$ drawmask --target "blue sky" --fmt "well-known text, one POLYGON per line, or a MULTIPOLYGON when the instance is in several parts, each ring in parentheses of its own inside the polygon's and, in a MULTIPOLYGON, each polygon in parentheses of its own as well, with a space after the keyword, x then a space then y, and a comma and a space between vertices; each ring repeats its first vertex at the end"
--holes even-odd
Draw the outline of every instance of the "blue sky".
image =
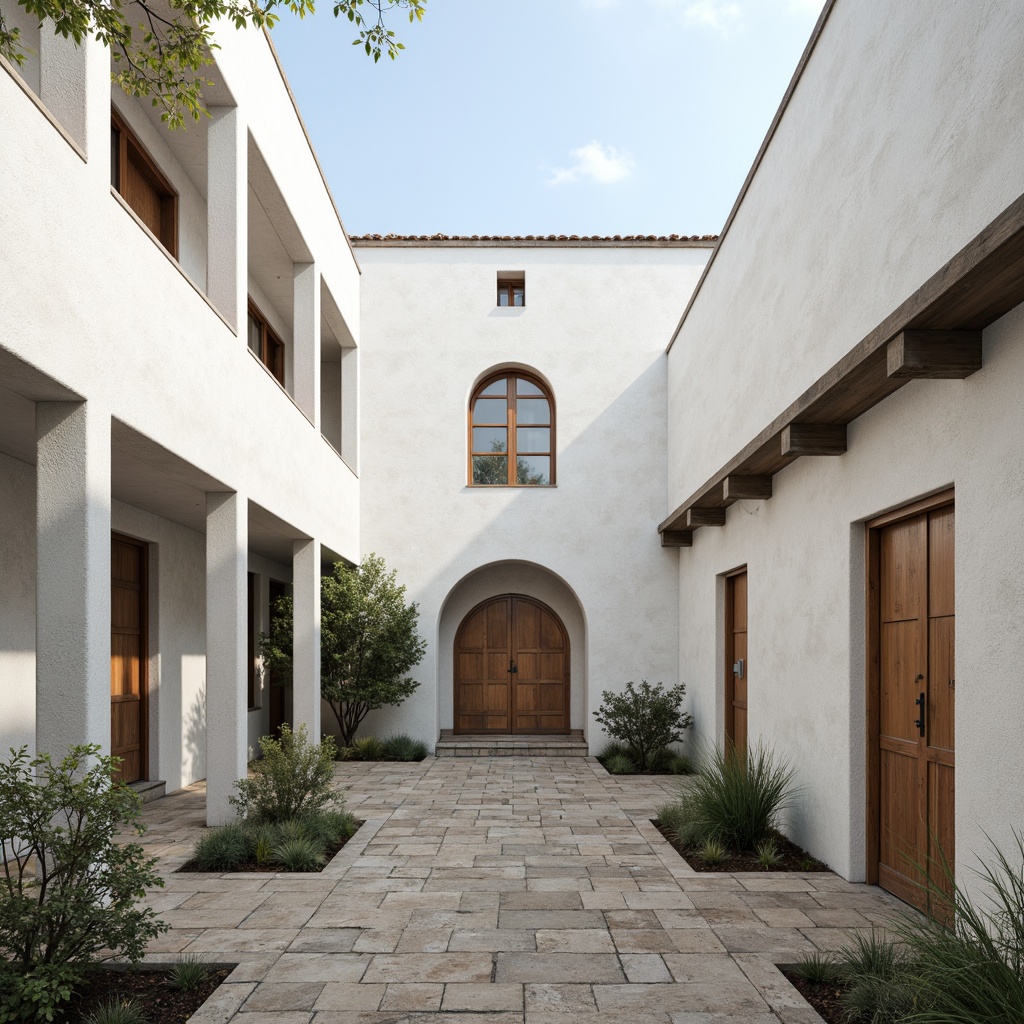
POLYGON ((822 0, 456 0, 429 0, 424 21, 411 26, 400 11, 392 15, 393 26, 408 48, 394 63, 385 58, 376 66, 354 46, 352 25, 332 18, 329 2, 305 21, 283 19, 273 38, 349 233, 549 234, 718 233, 764 136, 822 6, 822 0))

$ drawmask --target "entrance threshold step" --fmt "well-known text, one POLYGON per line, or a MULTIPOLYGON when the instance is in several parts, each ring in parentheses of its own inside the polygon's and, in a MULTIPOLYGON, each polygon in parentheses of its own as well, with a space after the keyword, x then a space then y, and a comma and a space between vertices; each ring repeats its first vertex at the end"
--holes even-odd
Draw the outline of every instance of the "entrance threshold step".
POLYGON ((455 736, 448 730, 444 730, 434 749, 437 757, 589 757, 589 748, 580 730, 568 735, 552 735, 464 734, 455 736))
POLYGON ((129 784, 129 788, 134 790, 144 804, 165 796, 166 786, 166 782, 161 780, 140 780, 133 783, 129 784))

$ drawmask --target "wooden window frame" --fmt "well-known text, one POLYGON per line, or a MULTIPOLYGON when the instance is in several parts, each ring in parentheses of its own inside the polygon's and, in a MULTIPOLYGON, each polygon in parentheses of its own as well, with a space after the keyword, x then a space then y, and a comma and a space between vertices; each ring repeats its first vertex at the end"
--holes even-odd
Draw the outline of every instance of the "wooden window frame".
MULTIPOLYGON (((267 318, 251 298, 248 301, 248 313, 258 322, 260 329, 260 353, 255 353, 262 363, 281 386, 285 388, 285 344, 271 327, 267 318)), ((248 323, 246 329, 247 333, 246 338, 248 346, 248 323)))
POLYGON ((540 488, 556 486, 556 409, 553 394, 547 384, 536 375, 527 371, 512 369, 492 374, 481 380, 473 390, 467 411, 468 437, 467 480, 470 487, 488 489, 501 487, 540 488), (478 455, 496 455, 501 453, 473 451, 473 410, 475 402, 486 388, 502 378, 506 379, 506 419, 504 423, 480 424, 475 426, 505 428, 507 432, 506 456, 507 474, 506 483, 484 484, 474 482, 473 465, 474 457, 478 455), (518 377, 527 380, 541 391, 541 396, 521 396, 526 397, 542 397, 547 400, 549 407, 549 422, 545 424, 525 424, 550 431, 550 449, 544 452, 519 452, 517 444, 516 394, 515 381, 518 377), (520 483, 513 479, 519 454, 529 456, 548 457, 550 467, 548 484, 520 483))
POLYGON ((881 528, 924 513, 955 505, 955 488, 948 489, 865 521, 866 639, 865 665, 866 681, 866 788, 865 851, 866 882, 878 885, 879 863, 881 796, 881 767, 879 758, 881 660, 880 599, 881 571, 881 528))
POLYGON ((525 274, 505 273, 499 273, 497 281, 497 304, 499 308, 525 308, 525 274), (514 296, 516 288, 522 290, 523 302, 517 307, 514 302, 514 296), (504 295, 507 299, 507 303, 503 307, 501 300, 504 295))
POLYGON ((111 130, 118 135, 116 145, 111 139, 111 186, 124 198, 122 186, 127 165, 131 161, 159 196, 161 201, 160 220, 160 232, 154 236, 174 259, 178 260, 178 194, 154 160, 122 117, 112 108, 111 113, 111 130))

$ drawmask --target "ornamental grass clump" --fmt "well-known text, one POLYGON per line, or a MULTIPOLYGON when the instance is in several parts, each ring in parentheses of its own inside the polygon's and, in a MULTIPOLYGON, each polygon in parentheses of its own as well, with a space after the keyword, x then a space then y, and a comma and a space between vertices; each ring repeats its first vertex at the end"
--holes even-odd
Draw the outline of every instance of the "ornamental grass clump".
POLYGON ((680 684, 666 690, 662 683, 652 685, 643 679, 638 687, 630 680, 622 692, 603 691, 601 707, 593 713, 595 719, 613 740, 619 741, 625 749, 624 753, 634 762, 638 771, 643 772, 654 770, 660 761, 672 756, 669 745, 682 740, 685 730, 692 726, 692 717, 681 708, 686 691, 685 685, 680 684))
POLYGON ((0 877, 0 1022, 56 1020, 90 965, 116 956, 134 963, 141 959, 149 942, 167 928, 150 908, 138 906, 147 889, 165 884, 156 870, 156 859, 148 857, 138 843, 117 841, 126 826, 141 836, 139 797, 118 779, 119 758, 100 756, 99 745, 74 746, 57 765, 44 753, 30 759, 24 746, 0 764, 0 846, 6 855, 0 877))
POLYGON ((424 760, 428 753, 428 747, 424 742, 414 739, 406 734, 396 734, 386 738, 383 742, 383 759, 401 762, 419 762, 424 760))
POLYGON ((782 811, 788 807, 795 792, 795 771, 787 759, 777 756, 769 746, 759 742, 749 748, 745 756, 732 748, 725 751, 716 748, 701 769, 689 791, 682 799, 693 833, 702 840, 716 839, 729 849, 736 851, 753 851, 763 842, 772 838, 778 826, 782 811))

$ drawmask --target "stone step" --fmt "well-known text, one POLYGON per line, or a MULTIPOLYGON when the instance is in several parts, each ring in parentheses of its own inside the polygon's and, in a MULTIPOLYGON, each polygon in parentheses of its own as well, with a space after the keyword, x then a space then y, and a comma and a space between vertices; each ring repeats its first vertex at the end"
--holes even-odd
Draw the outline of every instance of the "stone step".
POLYGON ((166 786, 166 782, 161 780, 140 780, 128 785, 134 790, 144 804, 165 796, 166 786))
POLYGON ((443 730, 435 748, 436 757, 589 757, 589 747, 582 735, 582 730, 575 730, 568 735, 543 735, 471 734, 453 735, 451 730, 443 730))

